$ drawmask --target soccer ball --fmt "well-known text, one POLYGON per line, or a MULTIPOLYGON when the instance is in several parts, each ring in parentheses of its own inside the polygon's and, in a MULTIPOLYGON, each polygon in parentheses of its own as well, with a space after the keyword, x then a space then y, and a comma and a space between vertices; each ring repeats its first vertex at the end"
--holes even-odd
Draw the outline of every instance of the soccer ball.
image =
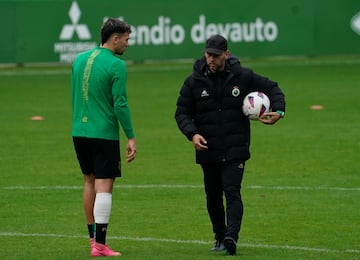
POLYGON ((253 120, 257 120, 265 113, 269 112, 270 104, 270 100, 264 93, 256 91, 250 93, 244 98, 242 108, 244 115, 248 117, 249 119, 253 120))

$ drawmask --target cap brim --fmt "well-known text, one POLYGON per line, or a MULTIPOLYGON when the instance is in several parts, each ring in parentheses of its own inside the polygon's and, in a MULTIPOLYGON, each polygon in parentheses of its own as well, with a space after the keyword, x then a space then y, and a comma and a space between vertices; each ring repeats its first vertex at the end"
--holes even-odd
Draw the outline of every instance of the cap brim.
POLYGON ((208 53, 213 54, 219 55, 225 52, 226 51, 218 49, 212 48, 205 48, 204 52, 208 53))

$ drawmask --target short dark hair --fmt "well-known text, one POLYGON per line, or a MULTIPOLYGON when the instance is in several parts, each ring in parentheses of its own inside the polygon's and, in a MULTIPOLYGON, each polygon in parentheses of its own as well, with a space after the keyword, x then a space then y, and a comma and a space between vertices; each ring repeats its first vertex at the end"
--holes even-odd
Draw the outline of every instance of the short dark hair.
POLYGON ((123 21, 119 20, 120 19, 109 18, 109 19, 105 21, 101 28, 101 43, 103 44, 108 41, 108 40, 112 34, 117 33, 121 34, 126 33, 131 33, 131 29, 130 25, 129 25, 123 21))

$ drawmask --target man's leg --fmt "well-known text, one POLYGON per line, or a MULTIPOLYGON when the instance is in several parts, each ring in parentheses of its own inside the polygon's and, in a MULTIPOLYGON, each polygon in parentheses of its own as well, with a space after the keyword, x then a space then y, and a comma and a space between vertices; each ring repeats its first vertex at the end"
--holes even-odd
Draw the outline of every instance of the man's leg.
POLYGON ((227 249, 227 254, 234 255, 236 254, 236 244, 238 240, 243 214, 243 204, 240 192, 244 169, 244 164, 239 162, 240 163, 233 163, 225 164, 223 168, 223 187, 225 195, 226 201, 227 230, 225 236, 225 246, 227 249))
POLYGON ((95 176, 93 175, 87 175, 83 175, 84 179, 83 200, 83 206, 87 223, 90 240, 92 241, 94 237, 94 224, 95 222, 93 213, 95 198, 95 176))
POLYGON ((210 164, 212 165, 202 165, 204 176, 204 181, 206 196, 207 208, 210 219, 213 227, 213 231, 215 234, 215 240, 220 241, 224 239, 226 227, 225 220, 225 212, 223 202, 223 196, 222 181, 220 169, 218 165, 210 164))
POLYGON ((96 226, 96 234, 95 239, 97 243, 106 244, 106 234, 111 212, 112 200, 112 191, 113 187, 114 179, 107 178, 109 179, 95 179, 95 186, 96 196, 94 206, 94 215, 96 226))
POLYGON ((116 252, 110 249, 106 244, 106 239, 107 227, 109 222, 111 210, 112 200, 112 191, 113 187, 114 179, 95 179, 95 187, 96 195, 94 207, 95 229, 95 244, 91 254, 93 256, 120 256, 121 254, 120 252, 116 252))

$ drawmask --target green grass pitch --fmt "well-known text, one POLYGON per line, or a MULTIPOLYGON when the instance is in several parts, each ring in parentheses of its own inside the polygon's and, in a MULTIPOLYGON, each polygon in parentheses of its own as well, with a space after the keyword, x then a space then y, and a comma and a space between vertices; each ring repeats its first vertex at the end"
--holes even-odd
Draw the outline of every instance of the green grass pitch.
MULTIPOLYGON (((252 156, 246 166, 242 192, 245 209, 237 257, 243 259, 360 259, 360 115, 360 57, 322 57, 318 58, 266 59, 244 60, 242 64, 278 82, 286 95, 287 109, 285 119, 273 126, 266 126, 258 122, 252 122, 252 156), (312 110, 311 105, 323 105, 323 110, 312 110)), ((85 259, 89 257, 87 233, 81 201, 82 177, 74 154, 70 133, 71 114, 69 82, 69 66, 49 67, 0 68, 0 254, 2 259, 85 259), (43 116, 43 121, 32 121, 31 116, 43 116)), ((128 64, 128 94, 137 140, 138 156, 132 164, 123 163, 123 177, 117 180, 113 198, 113 207, 107 241, 111 247, 122 252, 124 259, 223 259, 224 252, 210 252, 213 236, 206 210, 201 170, 194 162, 194 148, 179 131, 173 118, 177 96, 184 79, 193 68, 190 64, 128 64)), ((125 145, 123 133, 121 145, 125 145)))

